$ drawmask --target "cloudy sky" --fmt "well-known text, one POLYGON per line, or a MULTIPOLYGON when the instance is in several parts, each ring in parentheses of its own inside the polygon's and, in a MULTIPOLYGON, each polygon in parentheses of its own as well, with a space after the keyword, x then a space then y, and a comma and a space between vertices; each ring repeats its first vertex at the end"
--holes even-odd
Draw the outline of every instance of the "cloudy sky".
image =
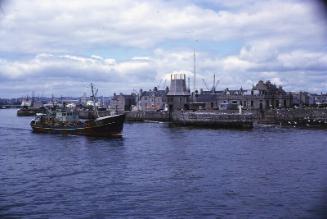
POLYGON ((134 90, 153 88, 161 82, 160 86, 169 84, 169 74, 174 73, 185 73, 192 78, 193 64, 193 51, 195 48, 197 57, 198 88, 204 87, 202 78, 211 86, 213 73, 220 81, 217 89, 232 88, 250 88, 259 80, 270 80, 290 91, 306 90, 319 93, 327 91, 327 20, 321 13, 318 5, 311 0, 268 0, 264 1, 246 0, 129 0, 55 0, 0 0, 0 97, 15 97, 30 95, 34 91, 36 95, 79 96, 88 90, 88 84, 93 81, 99 89, 100 95, 110 96, 114 92, 129 93, 134 90))

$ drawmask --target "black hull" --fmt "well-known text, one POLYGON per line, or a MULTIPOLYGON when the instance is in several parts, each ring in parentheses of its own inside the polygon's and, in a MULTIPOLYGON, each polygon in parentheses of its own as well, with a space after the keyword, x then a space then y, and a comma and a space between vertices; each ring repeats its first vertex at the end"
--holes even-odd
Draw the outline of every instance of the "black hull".
POLYGON ((40 133, 64 134, 79 135, 91 136, 100 137, 120 137, 123 129, 123 124, 125 119, 125 115, 118 115, 116 116, 109 116, 102 119, 98 121, 95 120, 87 122, 85 125, 78 127, 67 127, 63 126, 63 127, 48 126, 40 124, 35 124, 32 120, 31 125, 33 132, 40 133))
POLYGON ((31 108, 25 109, 27 108, 23 108, 18 110, 17 111, 17 116, 35 116, 37 112, 38 113, 43 113, 46 112, 42 109, 35 109, 31 108))

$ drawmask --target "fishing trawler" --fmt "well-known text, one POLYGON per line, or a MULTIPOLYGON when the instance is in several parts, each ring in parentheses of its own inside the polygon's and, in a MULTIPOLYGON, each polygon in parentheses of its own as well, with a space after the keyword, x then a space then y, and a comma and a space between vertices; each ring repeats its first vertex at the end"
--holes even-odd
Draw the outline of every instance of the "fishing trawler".
MULTIPOLYGON (((64 106, 61 108, 52 107, 54 108, 48 110, 47 113, 38 113, 35 118, 30 124, 34 132, 41 133, 69 134, 78 135, 94 136, 103 137, 118 137, 122 135, 123 125, 125 118, 124 114, 104 116, 100 117, 96 105, 94 105, 94 110, 96 117, 93 119, 87 120, 83 120, 79 119, 78 112, 75 108, 71 108, 64 106)), ((95 94, 93 84, 91 84, 92 99, 95 102, 97 91, 95 94)))
POLYGON ((29 99, 27 96, 27 98, 22 100, 21 107, 18 111, 17 109, 17 116, 35 116, 37 112, 38 113, 44 113, 44 109, 43 105, 40 101, 36 102, 33 96, 32 99, 29 99))

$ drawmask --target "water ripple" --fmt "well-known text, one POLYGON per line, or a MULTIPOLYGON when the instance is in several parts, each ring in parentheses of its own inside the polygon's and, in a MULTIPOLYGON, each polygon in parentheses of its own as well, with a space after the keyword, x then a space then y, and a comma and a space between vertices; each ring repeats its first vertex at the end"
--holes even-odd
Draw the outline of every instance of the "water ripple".
POLYGON ((117 139, 95 138, 81 136, 41 135, 31 133, 29 125, 30 118, 16 118, 14 110, 0 110, 0 117, 0 206, 0 218, 159 218, 319 218, 323 213, 323 208, 327 202, 326 188, 327 146, 326 132, 321 130, 285 129, 278 127, 257 127, 251 131, 196 129, 179 127, 171 127, 165 123, 126 123, 123 138, 117 139))

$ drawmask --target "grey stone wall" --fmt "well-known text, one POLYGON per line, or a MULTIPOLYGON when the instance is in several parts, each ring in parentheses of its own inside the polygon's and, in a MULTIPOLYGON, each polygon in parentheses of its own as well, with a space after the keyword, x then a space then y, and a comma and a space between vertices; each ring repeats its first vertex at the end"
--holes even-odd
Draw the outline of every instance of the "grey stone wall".
POLYGON ((282 109, 268 110, 264 112, 254 112, 256 119, 259 123, 278 124, 282 125, 300 127, 312 127, 327 128, 327 108, 299 108, 297 109, 282 109))
POLYGON ((143 121, 147 120, 158 121, 169 121, 169 113, 167 112, 146 111, 132 111, 130 112, 126 112, 126 120, 129 121, 143 121))

